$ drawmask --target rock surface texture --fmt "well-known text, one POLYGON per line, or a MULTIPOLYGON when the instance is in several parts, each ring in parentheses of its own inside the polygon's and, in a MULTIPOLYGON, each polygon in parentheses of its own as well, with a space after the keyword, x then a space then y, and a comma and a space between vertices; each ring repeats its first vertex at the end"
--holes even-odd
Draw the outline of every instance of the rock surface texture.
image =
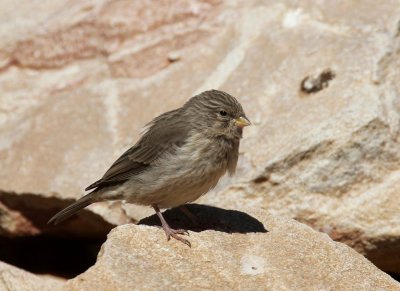
POLYGON ((37 276, 28 272, 19 269, 10 265, 0 262, 0 290, 9 291, 15 291, 13 290, 24 291, 38 290, 45 291, 56 291, 61 290, 65 282, 60 279, 42 276, 37 276))
POLYGON ((332 241, 327 235, 313 230, 309 227, 294 221, 267 215, 265 211, 255 211, 248 209, 242 212, 211 209, 209 214, 214 214, 214 219, 225 222, 226 226, 220 226, 218 231, 207 230, 198 233, 190 232, 191 248, 186 247, 182 243, 175 241, 166 242, 165 236, 159 228, 140 225, 124 225, 116 228, 109 234, 107 242, 103 246, 95 265, 83 274, 67 282, 64 290, 134 290, 138 288, 144 290, 229 290, 399 290, 400 285, 378 269, 361 255, 344 244, 332 241), (224 233, 225 229, 241 223, 242 216, 247 217, 248 225, 242 229, 243 233, 224 233), (251 232, 246 233, 246 227, 252 231, 256 223, 262 223, 268 231, 251 232), (250 222, 249 215, 254 221, 250 222))
MULTIPOLYGON (((156 115, 179 106, 196 93, 212 88, 224 90, 239 98, 254 125, 245 130, 237 174, 233 179, 224 179, 217 188, 197 202, 241 211, 244 207, 262 208, 277 217, 294 218, 357 250, 384 271, 400 273, 400 6, 397 0, 383 1, 273 1, 163 0, 159 1, 83 0, 50 1, 2 0, 0 6, 0 235, 10 237, 38 235, 69 236, 87 239, 102 236, 118 224, 138 221, 152 213, 150 209, 113 202, 94 205, 57 229, 46 226, 47 219, 69 202, 83 195, 82 189, 100 177, 113 161, 136 141, 143 126, 156 115)), ((123 258, 132 269, 125 272, 147 272, 153 260, 171 274, 176 267, 189 268, 190 261, 179 262, 184 254, 191 258, 194 254, 171 243, 164 247, 161 233, 151 228, 123 226, 114 231, 106 245, 99 262, 88 272, 98 274, 124 248, 128 251, 123 258), (177 258, 160 261, 151 258, 171 249, 177 258), (139 267, 131 262, 140 262, 139 254, 149 260, 139 267), (126 239, 144 234, 147 240, 126 239)), ((228 254, 219 243, 224 240, 237 250, 236 242, 256 248, 259 234, 217 236, 204 232, 194 236, 195 250, 203 248, 220 249, 221 262, 217 264, 237 271, 228 275, 223 272, 217 276, 241 275, 238 265, 244 253, 237 254, 235 266, 227 266, 228 254)), ((261 248, 248 254, 263 257, 266 284, 294 284, 295 274, 272 279, 267 274, 278 274, 279 264, 270 266, 271 255, 267 254, 268 241, 279 243, 273 236, 265 235, 267 242, 260 242, 261 248)), ((319 238, 324 244, 315 248, 326 246, 336 259, 340 260, 334 249, 350 253, 347 248, 319 238)), ((297 263, 282 253, 286 260, 283 264, 295 273, 297 263)), ((353 254, 351 264, 369 264, 353 254)), ((103 275, 114 284, 120 284, 111 273, 103 275)), ((337 280, 328 273, 321 281, 337 280)), ((249 282, 258 276, 242 275, 249 282)), ((70 286, 85 286, 76 279, 70 286)), ((311 230, 299 227, 312 236, 317 236, 311 230)), ((321 271, 330 264, 320 261, 321 271)), ((273 227, 277 222, 265 220, 273 227)), ((299 278, 299 287, 306 283, 299 278)), ((206 283, 198 281, 196 287, 206 283)), ((301 268, 313 267, 299 264, 301 268)))

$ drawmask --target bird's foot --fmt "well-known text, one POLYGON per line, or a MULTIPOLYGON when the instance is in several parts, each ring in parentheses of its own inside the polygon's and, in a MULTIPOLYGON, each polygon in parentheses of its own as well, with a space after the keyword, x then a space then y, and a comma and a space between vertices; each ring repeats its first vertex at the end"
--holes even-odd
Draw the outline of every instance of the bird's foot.
POLYGON ((190 247, 191 247, 191 245, 189 241, 179 236, 180 235, 189 235, 188 231, 181 229, 176 230, 171 228, 168 224, 164 218, 157 205, 153 205, 153 207, 155 211, 161 222, 163 230, 164 230, 168 241, 172 237, 177 240, 180 241, 190 247))
POLYGON ((180 241, 190 247, 191 247, 191 243, 187 240, 179 236, 180 235, 188 235, 189 237, 189 233, 187 230, 181 229, 176 229, 178 230, 173 229, 168 226, 164 227, 163 225, 163 228, 167 237, 167 240, 170 240, 171 237, 179 241, 180 241))

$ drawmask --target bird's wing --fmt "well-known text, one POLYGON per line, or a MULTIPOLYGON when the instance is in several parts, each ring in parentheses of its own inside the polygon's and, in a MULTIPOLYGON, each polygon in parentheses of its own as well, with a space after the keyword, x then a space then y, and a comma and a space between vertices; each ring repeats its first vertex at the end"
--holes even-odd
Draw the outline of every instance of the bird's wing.
POLYGON ((143 172, 151 166, 157 159, 166 154, 173 154, 177 148, 181 147, 185 142, 190 130, 190 125, 184 122, 179 114, 178 110, 174 110, 161 115, 148 124, 148 129, 136 145, 127 150, 123 155, 114 162, 101 179, 87 187, 85 190, 97 188, 99 189, 108 186, 123 183, 133 176, 143 172))

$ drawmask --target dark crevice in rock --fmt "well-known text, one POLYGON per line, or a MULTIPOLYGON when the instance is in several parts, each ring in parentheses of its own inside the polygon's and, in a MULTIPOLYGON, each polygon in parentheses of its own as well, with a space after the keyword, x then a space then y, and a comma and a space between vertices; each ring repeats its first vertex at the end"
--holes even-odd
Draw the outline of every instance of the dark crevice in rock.
POLYGON ((400 274, 398 273, 392 273, 388 272, 390 273, 386 273, 393 278, 395 280, 399 282, 400 282, 400 274))
POLYGON ((66 221, 56 226, 46 224, 50 218, 59 211, 74 202, 74 199, 64 199, 52 197, 44 197, 37 194, 26 193, 20 194, 9 192, 0 191, 0 236, 11 237, 26 236, 44 234, 56 237, 60 237, 86 239, 102 239, 115 225, 104 220, 104 218, 88 210, 83 210, 78 213, 66 221))
POLYGON ((362 251, 365 255, 367 259, 374 263, 377 267, 386 272, 393 274, 397 273, 398 277, 400 274, 398 273, 399 269, 400 253, 400 238, 396 237, 392 237, 385 240, 378 241, 370 240, 374 247, 370 249, 367 248, 362 251))
POLYGON ((95 263, 98 252, 108 233, 115 225, 111 224, 98 215, 88 210, 83 210, 69 219, 57 226, 48 225, 47 222, 54 214, 75 201, 74 199, 64 199, 52 197, 44 197, 37 194, 26 193, 20 194, 9 192, 0 191, 0 260, 33 273, 46 274, 68 278, 75 277, 86 270, 95 263))
POLYGON ((74 277, 84 272, 96 262, 96 258, 102 244, 106 239, 106 235, 102 239, 92 240, 64 239, 53 237, 46 235, 37 235, 39 236, 7 238, 0 236, 0 260, 7 263, 36 274, 48 274, 69 279, 74 277))

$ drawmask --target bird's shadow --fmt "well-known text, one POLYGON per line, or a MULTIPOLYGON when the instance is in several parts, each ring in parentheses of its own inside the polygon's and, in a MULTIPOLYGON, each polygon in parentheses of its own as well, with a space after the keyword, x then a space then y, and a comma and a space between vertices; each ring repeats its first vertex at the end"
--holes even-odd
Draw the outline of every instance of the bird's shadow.
MULTIPOLYGON (((229 233, 243 233, 260 232, 264 233, 268 232, 260 221, 246 213, 235 210, 228 210, 216 207, 196 204, 186 204, 185 206, 194 216, 194 220, 185 215, 183 211, 178 208, 167 210, 163 212, 163 216, 171 227, 175 229, 183 229, 198 232, 206 230, 212 230, 229 233)), ((160 221, 156 214, 155 214, 139 221, 137 224, 153 226, 161 226, 160 221)))

